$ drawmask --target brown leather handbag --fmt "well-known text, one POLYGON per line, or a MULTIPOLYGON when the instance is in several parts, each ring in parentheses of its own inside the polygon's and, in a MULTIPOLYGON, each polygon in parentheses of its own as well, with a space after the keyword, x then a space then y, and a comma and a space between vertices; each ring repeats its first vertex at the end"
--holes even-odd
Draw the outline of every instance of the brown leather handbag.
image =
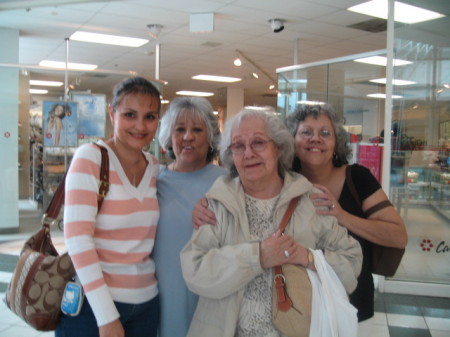
MULTIPOLYGON (((6 293, 6 305, 29 325, 37 330, 44 331, 54 330, 58 325, 61 313, 61 301, 66 283, 74 277, 75 271, 71 260, 67 252, 59 255, 52 242, 50 231, 50 226, 56 223, 64 200, 66 173, 56 191, 43 217, 41 229, 30 237, 24 244, 16 267, 6 293)), ((109 189, 109 160, 107 149, 95 143, 101 150, 102 156, 98 203, 99 210, 103 200, 109 189)))
MULTIPOLYGON (((272 320, 275 327, 285 335, 289 337, 308 337, 309 335, 311 321, 312 287, 306 269, 302 266, 291 264, 285 264, 274 268, 274 282, 272 292, 272 320)), ((285 214, 278 228, 283 232, 297 204, 300 196, 292 199, 285 214)))

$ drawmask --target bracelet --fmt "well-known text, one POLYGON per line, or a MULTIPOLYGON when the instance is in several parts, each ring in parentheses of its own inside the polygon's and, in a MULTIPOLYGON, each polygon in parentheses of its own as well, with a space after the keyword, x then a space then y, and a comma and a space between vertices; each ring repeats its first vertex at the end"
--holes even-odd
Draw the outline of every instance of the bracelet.
POLYGON ((308 248, 307 251, 307 259, 308 261, 305 267, 306 268, 308 268, 313 265, 314 261, 314 257, 310 250, 308 248))

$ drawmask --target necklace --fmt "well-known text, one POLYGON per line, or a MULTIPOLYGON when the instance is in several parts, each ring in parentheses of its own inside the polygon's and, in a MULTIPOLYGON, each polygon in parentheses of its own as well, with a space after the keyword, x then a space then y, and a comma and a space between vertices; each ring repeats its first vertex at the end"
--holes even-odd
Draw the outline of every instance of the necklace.
MULTIPOLYGON (((128 165, 126 161, 120 156, 114 143, 113 141, 110 145, 111 148, 116 155, 125 174, 125 175, 130 183, 135 187, 137 187, 137 181, 140 174, 141 167, 139 160, 133 165, 129 165, 135 168, 134 172, 131 170, 127 169, 128 165)), ((146 162, 145 158, 144 159, 146 162)))

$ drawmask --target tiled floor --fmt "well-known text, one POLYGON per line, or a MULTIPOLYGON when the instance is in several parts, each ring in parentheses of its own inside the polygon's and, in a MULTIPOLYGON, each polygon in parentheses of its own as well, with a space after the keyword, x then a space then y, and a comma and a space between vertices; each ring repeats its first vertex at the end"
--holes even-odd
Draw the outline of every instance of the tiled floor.
MULTIPOLYGON (((373 322, 372 337, 450 337, 450 298, 443 298, 381 293, 377 293, 375 297, 375 309, 376 313, 373 322)), ((25 239, 37 228, 31 225, 38 223, 33 219, 28 220, 21 217, 21 233, 10 235, 0 235, 0 298, 3 298, 8 283, 17 260, 17 256, 25 239)), ((53 332, 42 332, 36 331, 29 327, 7 308, 3 301, 0 301, 0 337, 36 337, 53 336, 53 332)), ((56 229, 52 231, 54 244, 59 251, 64 251, 64 246, 61 232, 56 229)))

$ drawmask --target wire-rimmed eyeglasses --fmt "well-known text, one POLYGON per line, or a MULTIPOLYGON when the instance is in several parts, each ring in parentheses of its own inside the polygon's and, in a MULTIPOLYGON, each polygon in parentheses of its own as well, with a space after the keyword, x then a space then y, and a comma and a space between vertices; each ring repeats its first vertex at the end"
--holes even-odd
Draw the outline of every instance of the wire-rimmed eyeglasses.
MULTIPOLYGON (((307 139, 311 139, 314 135, 315 134, 314 130, 310 129, 302 129, 298 131, 298 133, 301 138, 307 139)), ((321 139, 326 140, 330 139, 331 138, 333 134, 332 131, 331 131, 327 129, 321 129, 318 131, 318 135, 321 139)))
POLYGON ((237 154, 239 155, 244 153, 248 145, 255 152, 260 152, 266 149, 268 143, 274 140, 269 139, 265 139, 255 138, 257 139, 253 139, 250 143, 246 144, 242 142, 236 142, 232 144, 228 147, 233 154, 237 154))

